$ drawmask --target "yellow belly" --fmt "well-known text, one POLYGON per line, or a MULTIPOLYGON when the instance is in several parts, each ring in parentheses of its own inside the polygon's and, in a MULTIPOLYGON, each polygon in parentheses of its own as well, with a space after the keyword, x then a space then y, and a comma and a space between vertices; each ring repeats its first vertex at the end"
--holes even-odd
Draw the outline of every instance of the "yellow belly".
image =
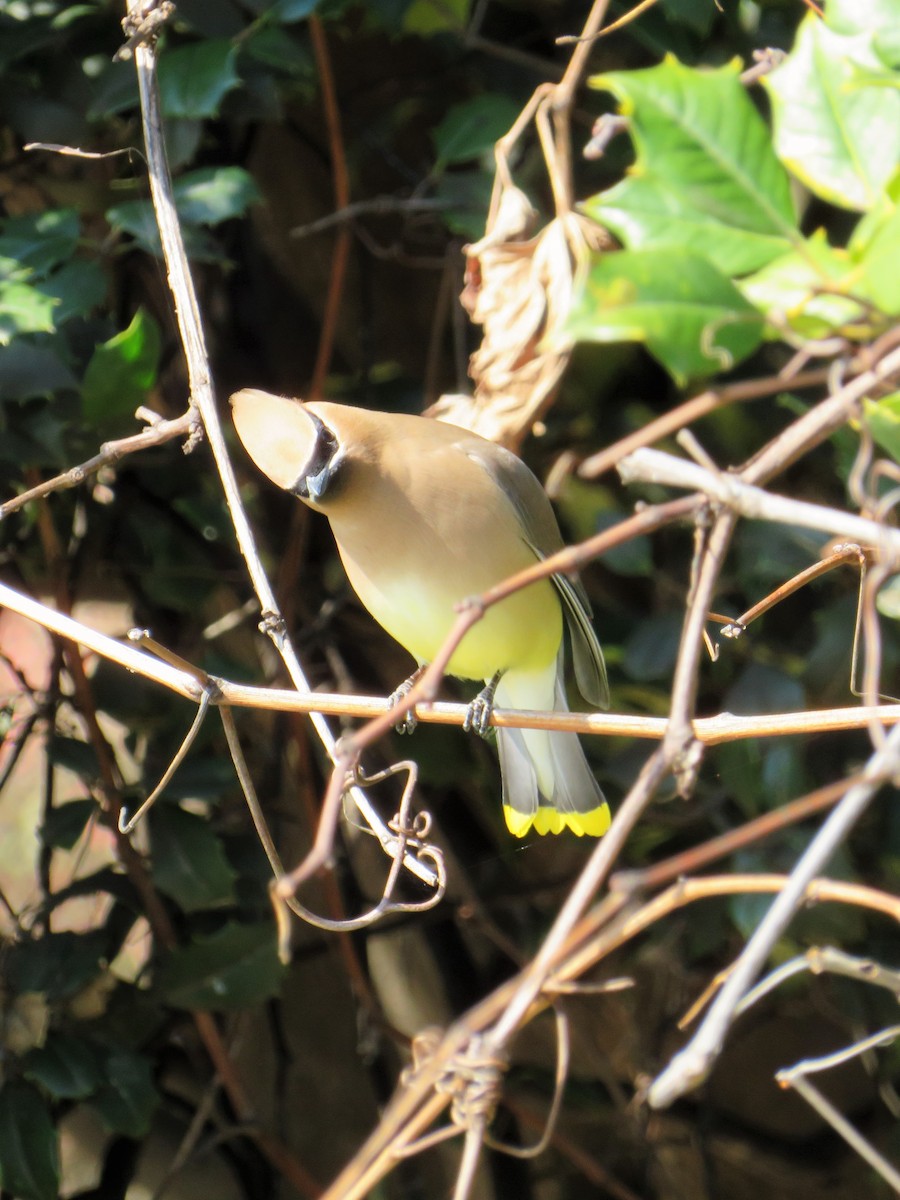
MULTIPOLYGON (((562 636, 561 605, 552 582, 543 579, 487 610, 481 619, 468 631, 450 661, 447 672, 466 679, 489 679, 497 670, 542 668, 555 660, 562 636)), ((374 580, 346 556, 343 561, 352 587, 375 619, 421 663, 431 662, 444 642, 457 616, 452 605, 474 593, 460 589, 458 580, 448 578, 437 564, 426 578, 421 575, 374 580)), ((503 577, 480 584, 482 590, 503 577)))

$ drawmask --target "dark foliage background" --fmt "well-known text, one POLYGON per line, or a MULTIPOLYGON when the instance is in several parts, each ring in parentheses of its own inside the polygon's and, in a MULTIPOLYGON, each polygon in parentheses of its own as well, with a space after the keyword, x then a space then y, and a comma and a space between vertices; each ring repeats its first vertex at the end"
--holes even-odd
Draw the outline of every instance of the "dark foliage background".
MULTIPOLYGON (((70 649, 10 612, 0 612, 5 745, 0 757, 0 1170, 8 1195, 160 1196, 286 1197, 301 1185, 255 1133, 261 1126, 323 1187, 353 1155, 393 1090, 413 1033, 461 1014, 532 955, 591 848, 567 838, 513 841, 502 826, 493 749, 452 729, 421 726, 410 743, 391 737, 366 755, 370 770, 412 753, 451 873, 446 900, 432 912, 341 935, 297 926, 291 966, 278 965, 264 863, 217 723, 209 722, 136 840, 147 891, 140 890, 99 810, 111 788, 132 807, 162 775, 192 719, 192 707, 110 664, 87 659, 82 683, 70 649), (216 1064, 244 1093, 220 1089, 192 1014, 214 1012, 227 1058, 216 1064), (165 946, 147 924, 149 891, 172 935, 165 946)), ((467 390, 465 364, 479 337, 459 307, 464 245, 482 235, 494 170, 489 151, 540 83, 559 78, 572 52, 554 39, 580 31, 583 5, 411 0, 181 1, 162 38, 160 71, 168 147, 220 397, 246 385, 307 397, 312 387, 359 405, 419 412, 443 393, 467 390), (323 111, 322 63, 334 74, 353 220, 314 227, 335 210, 336 162, 323 111), (340 230, 349 231, 349 259, 336 316, 324 310, 340 230), (325 342, 333 347, 324 377, 313 378, 325 342)), ((122 40, 118 5, 15 1, 0 6, 0 479, 4 499, 92 456, 102 442, 134 432, 137 405, 175 418, 188 400, 183 359, 147 193, 133 64, 112 59, 122 40), (34 141, 126 156, 85 158, 23 148, 34 141)), ((479 1197, 666 1197, 876 1197, 884 1186, 811 1110, 772 1081, 777 1068, 840 1047, 894 1019, 892 997, 843 979, 800 977, 742 1017, 708 1085, 670 1111, 651 1114, 635 1097, 682 1040, 675 1021, 739 950, 768 900, 741 896, 681 910, 612 958, 601 974, 633 977, 630 991, 568 999, 575 1048, 558 1141, 533 1163, 489 1154, 476 1186, 479 1197)), ((263 636, 207 449, 168 442, 10 515, 0 526, 2 580, 119 637, 133 624, 204 670, 231 679, 285 686, 285 675, 263 636)), ((409 659, 361 611, 342 576, 326 525, 264 482, 236 445, 234 458, 266 563, 312 681, 324 689, 386 696, 409 671, 409 659)), ((699 712, 772 712, 848 704, 858 576, 845 567, 786 601, 701 673, 699 712)), ((690 800, 664 794, 630 840, 621 866, 646 866, 851 771, 870 751, 863 732, 732 743, 709 754, 690 800)), ((609 662, 613 710, 664 716, 689 579, 691 531, 676 527, 613 552, 584 572, 609 662)), ((668 374, 637 344, 578 345, 555 404, 522 453, 542 477, 564 451, 594 452, 667 410, 681 395, 668 374)), ((763 46, 788 49, 805 10, 797 3, 661 3, 592 50, 590 73, 655 65, 669 51, 685 64, 718 66, 763 46)), ((237 723, 283 860, 296 863, 309 846, 328 771, 306 720, 286 713, 241 712, 237 723)), ((817 557, 823 539, 799 529, 743 524, 722 577, 719 608, 735 615, 817 557)), ((507 1139, 535 1139, 553 1089, 553 1021, 543 1017, 517 1042, 498 1128, 507 1139)), ((893 1051, 830 1073, 827 1093, 890 1157, 898 1153, 893 1051)), ((806 910, 776 951, 780 960, 814 944, 835 944, 890 964, 900 957, 888 920, 829 905, 806 910)), ((338 919, 379 895, 384 863, 352 823, 345 828, 331 874, 304 889, 305 904, 338 919)), ((780 395, 719 410, 696 429, 718 463, 741 463, 807 400, 780 395)), ((832 875, 895 888, 900 826, 886 797, 843 850, 832 875)), ((592 485, 569 476, 557 499, 566 538, 576 542, 628 513, 635 500, 611 472, 592 485)), ((786 473, 779 491, 842 505, 857 436, 847 428, 786 473)), ((453 1145, 403 1164, 372 1196, 449 1195, 458 1162, 453 1145)), ((591 739, 587 751, 614 804, 649 751, 643 741, 591 739)), ((789 870, 810 831, 801 826, 740 853, 735 871, 789 870)), ((575 193, 587 199, 619 180, 633 153, 622 138, 598 162, 575 157, 575 193)), ((515 161, 516 181, 545 214, 553 202, 535 138, 515 161)), ((582 89, 573 118, 576 151, 611 96, 582 89)), ((813 200, 803 222, 845 240, 849 215, 813 200)), ((777 370, 789 351, 767 342, 731 378, 777 370)), ((883 679, 896 678, 897 645, 886 630, 883 679)), ((397 803, 388 786, 373 794, 387 818, 397 803)))

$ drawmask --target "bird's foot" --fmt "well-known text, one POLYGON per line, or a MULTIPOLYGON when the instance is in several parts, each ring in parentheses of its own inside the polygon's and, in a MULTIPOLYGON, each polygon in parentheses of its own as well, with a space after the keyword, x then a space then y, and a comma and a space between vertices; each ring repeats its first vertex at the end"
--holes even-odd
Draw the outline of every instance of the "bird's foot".
MULTIPOLYGON (((388 703, 391 708, 400 703, 410 692, 424 671, 424 667, 420 667, 392 693, 388 699, 388 703)), ((418 723, 414 708, 408 710, 395 725, 397 732, 403 735, 413 733, 418 723)))
POLYGON ((463 724, 463 728, 465 732, 473 731, 483 738, 490 736, 491 728, 490 723, 493 712, 495 691, 503 672, 497 672, 476 697, 469 703, 463 724))

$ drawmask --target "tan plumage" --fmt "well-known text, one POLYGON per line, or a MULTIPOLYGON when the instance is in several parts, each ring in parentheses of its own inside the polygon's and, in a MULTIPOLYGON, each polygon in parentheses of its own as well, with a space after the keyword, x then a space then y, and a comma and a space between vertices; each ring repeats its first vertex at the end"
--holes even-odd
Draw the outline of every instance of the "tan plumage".
MULTIPOLYGON (((434 658, 455 619, 454 604, 488 588, 563 546, 550 503, 536 478, 514 454, 465 430, 427 418, 375 412, 326 402, 301 403, 247 388, 232 397, 235 425, 247 450, 263 473, 328 517, 351 585, 372 616, 422 664, 434 658)), ((509 708, 565 710, 562 645, 563 612, 569 625, 579 687, 590 702, 605 707, 608 696, 602 653, 591 626, 589 605, 581 586, 563 575, 533 584, 495 606, 468 632, 450 661, 449 672, 464 678, 489 680, 499 671, 496 705, 509 708)), ((600 836, 609 825, 609 810, 574 734, 498 728, 505 818, 511 831, 521 837, 532 825, 539 833, 572 831, 600 836)))

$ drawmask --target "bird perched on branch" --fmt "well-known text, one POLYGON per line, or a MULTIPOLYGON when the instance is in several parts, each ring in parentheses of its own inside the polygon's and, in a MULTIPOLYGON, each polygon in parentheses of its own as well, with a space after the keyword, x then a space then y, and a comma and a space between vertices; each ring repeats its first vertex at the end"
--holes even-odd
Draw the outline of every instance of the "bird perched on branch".
MULTIPOLYGON (((255 464, 274 482, 328 517, 349 582, 373 617, 423 665, 433 660, 457 616, 454 606, 559 550, 564 545, 550 504, 537 478, 515 454, 470 432, 430 418, 378 412, 327 402, 305 403, 246 388, 230 397, 237 432, 255 464)), ((563 614, 568 624, 578 686, 589 703, 606 708, 608 688, 603 655, 590 621, 590 606, 581 584, 561 573, 531 584, 491 607, 465 635, 449 661, 450 674, 487 683, 470 708, 469 724, 485 732, 494 702, 505 708, 567 711, 564 685, 563 614)), ((532 827, 538 832, 601 836, 610 825, 609 809, 574 733, 504 728, 496 729, 502 777, 504 815, 510 832, 521 837, 532 827)))

